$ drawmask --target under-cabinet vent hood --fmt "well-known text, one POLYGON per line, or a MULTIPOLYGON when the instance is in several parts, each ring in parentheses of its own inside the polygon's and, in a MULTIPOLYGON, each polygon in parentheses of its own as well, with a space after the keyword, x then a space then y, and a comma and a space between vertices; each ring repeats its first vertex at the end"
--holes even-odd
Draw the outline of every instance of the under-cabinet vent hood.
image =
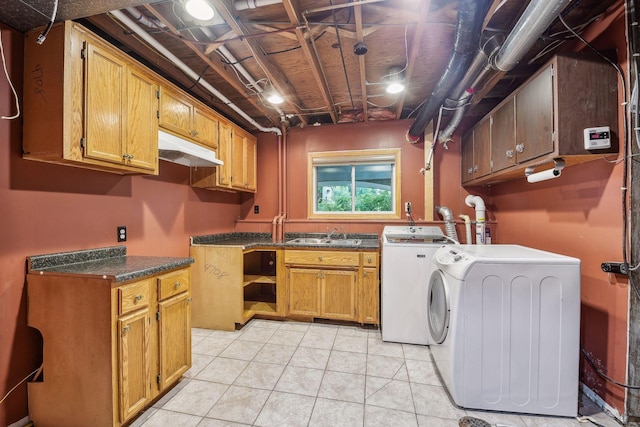
POLYGON ((159 153, 159 158, 168 161, 186 166, 195 167, 210 167, 222 165, 222 161, 216 158, 216 153, 212 150, 160 130, 158 143, 159 153))

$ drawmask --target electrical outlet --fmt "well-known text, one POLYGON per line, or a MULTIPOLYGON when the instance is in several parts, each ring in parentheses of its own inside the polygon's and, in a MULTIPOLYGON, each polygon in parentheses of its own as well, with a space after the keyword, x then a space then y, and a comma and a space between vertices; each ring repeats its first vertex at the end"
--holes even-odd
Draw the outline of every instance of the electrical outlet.
POLYGON ((127 240, 126 227, 127 226, 118 226, 117 229, 117 241, 120 242, 124 242, 127 240))
POLYGON ((258 214, 259 212, 259 205, 255 205, 254 208, 254 214, 258 214))
POLYGON ((407 213, 407 214, 411 213, 411 202, 405 202, 405 213, 407 213))
POLYGON ((628 274, 628 264, 620 262, 603 262, 601 265, 601 269, 605 272, 610 273, 626 275, 628 274))

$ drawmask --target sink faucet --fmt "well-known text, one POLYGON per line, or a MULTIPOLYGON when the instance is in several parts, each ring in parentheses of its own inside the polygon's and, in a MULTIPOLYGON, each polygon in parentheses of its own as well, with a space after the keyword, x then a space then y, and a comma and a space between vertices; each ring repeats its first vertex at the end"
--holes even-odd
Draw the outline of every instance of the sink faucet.
POLYGON ((337 227, 334 227, 333 230, 329 231, 329 227, 327 227, 327 231, 328 231, 326 239, 331 239, 333 235, 338 229, 337 227))
POLYGON ((344 224, 342 224, 341 227, 342 232, 343 236, 343 239, 347 240, 347 234, 345 230, 344 224))

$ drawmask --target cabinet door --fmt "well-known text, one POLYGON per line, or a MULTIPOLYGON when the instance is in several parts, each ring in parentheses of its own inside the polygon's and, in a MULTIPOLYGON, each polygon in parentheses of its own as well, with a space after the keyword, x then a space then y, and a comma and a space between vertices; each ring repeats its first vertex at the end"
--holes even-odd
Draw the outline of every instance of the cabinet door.
POLYGON ((321 270, 320 275, 322 286, 321 311, 321 316, 325 318, 345 320, 356 320, 356 297, 357 293, 356 284, 357 271, 321 270))
POLYGON ((491 148, 492 172, 496 172, 516 164, 515 147, 515 98, 511 97, 509 101, 502 105, 492 114, 491 118, 492 122, 491 127, 491 148))
POLYGON ((159 303, 159 347, 160 351, 159 366, 159 384, 161 391, 178 380, 182 374, 190 368, 191 364, 191 310, 189 292, 184 292, 159 303))
POLYGON ((125 103, 124 98, 126 91, 126 65, 117 57, 96 45, 87 42, 85 46, 85 83, 85 121, 84 144, 84 157, 121 164, 124 160, 125 137, 124 132, 125 103))
POLYGON ((151 391, 148 348, 149 336, 149 321, 148 310, 140 310, 129 315, 123 316, 117 320, 118 348, 118 368, 120 420, 125 421, 144 407, 149 400, 151 391))
POLYGON ((211 115, 197 108, 194 108, 193 113, 193 139, 213 149, 218 149, 218 120, 211 115))
POLYGON ((158 87, 150 77, 136 68, 129 68, 127 76, 127 127, 126 162, 132 166, 152 170, 156 170, 158 162, 158 104, 157 93, 158 87))
POLYGON ((319 270, 315 269, 308 269, 290 268, 288 272, 289 290, 289 313, 294 314, 310 316, 318 316, 320 313, 320 295, 319 270))
POLYGON ((482 177, 491 173, 491 123, 488 117, 480 122, 474 129, 474 152, 473 156, 474 162, 474 178, 482 177))
POLYGON ((224 187, 230 187, 231 183, 232 152, 231 149, 233 132, 229 123, 220 121, 219 124, 219 129, 218 152, 219 158, 225 163, 222 165, 217 167, 217 185, 224 187))
POLYGON ((180 95, 165 87, 161 87, 160 92, 159 126, 168 130, 189 138, 193 137, 191 125, 192 119, 192 111, 193 107, 191 103, 180 95))
POLYGON ((255 139, 251 138, 245 138, 244 161, 245 159, 244 165, 245 189, 249 191, 255 192, 257 188, 256 176, 257 172, 257 143, 255 139))
POLYGON ((364 267, 362 275, 362 291, 360 307, 360 322, 364 323, 379 324, 379 291, 378 268, 368 268, 364 267))
POLYGON ((461 141, 461 177, 462 183, 463 183, 473 180, 473 169, 474 165, 473 162, 474 134, 473 129, 463 135, 461 141))
POLYGON ((517 162, 520 163, 554 151, 553 133, 553 68, 550 64, 521 89, 515 96, 516 122, 516 150, 517 162))
POLYGON ((245 179, 244 175, 245 167, 244 149, 246 144, 246 137, 239 132, 235 131, 233 133, 232 151, 231 160, 232 164, 231 169, 231 186, 238 189, 245 189, 245 179))

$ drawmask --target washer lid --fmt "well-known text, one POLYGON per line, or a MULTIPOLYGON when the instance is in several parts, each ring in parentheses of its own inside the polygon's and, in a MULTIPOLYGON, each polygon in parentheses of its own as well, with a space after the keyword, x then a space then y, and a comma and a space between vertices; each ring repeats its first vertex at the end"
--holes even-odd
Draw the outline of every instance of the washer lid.
POLYGON ((435 270, 432 274, 429 282, 428 293, 428 325, 432 343, 435 344, 441 344, 446 338, 449 330, 450 312, 450 299, 448 287, 445 277, 441 271, 435 270))

